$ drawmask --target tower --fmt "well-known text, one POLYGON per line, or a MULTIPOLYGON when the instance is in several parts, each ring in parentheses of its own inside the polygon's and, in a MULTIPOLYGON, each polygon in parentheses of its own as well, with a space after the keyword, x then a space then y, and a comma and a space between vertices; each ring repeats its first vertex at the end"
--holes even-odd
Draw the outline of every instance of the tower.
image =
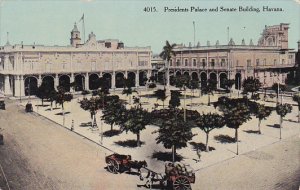
POLYGON ((75 22, 73 30, 71 31, 71 35, 70 44, 74 47, 78 46, 77 45, 81 43, 80 33, 77 27, 76 23, 75 22))
POLYGON ((258 44, 261 46, 274 46, 278 47, 282 49, 288 49, 288 34, 289 24, 285 23, 281 23, 280 25, 269 26, 265 26, 265 28, 262 34, 258 44))

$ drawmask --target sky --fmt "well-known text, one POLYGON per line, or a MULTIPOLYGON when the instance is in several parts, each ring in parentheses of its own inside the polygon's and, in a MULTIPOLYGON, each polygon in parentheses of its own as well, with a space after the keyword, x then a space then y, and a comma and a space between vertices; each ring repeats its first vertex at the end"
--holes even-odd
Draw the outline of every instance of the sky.
MULTIPOLYGON (((7 32, 9 32, 9 40, 11 44, 20 44, 22 40, 24 44, 63 45, 69 45, 70 41, 70 32, 73 28, 74 23, 79 21, 84 13, 86 40, 89 33, 93 31, 96 35, 97 40, 110 39, 118 39, 125 43, 125 46, 133 47, 136 46, 151 46, 153 53, 159 53, 167 39, 171 43, 184 43, 187 47, 189 42, 194 43, 194 30, 193 21, 195 24, 195 37, 196 45, 199 40, 201 45, 206 45, 208 39, 213 46, 218 39, 221 44, 227 44, 228 40, 228 36, 234 40, 236 44, 241 44, 243 37, 248 45, 251 38, 255 44, 256 44, 265 25, 276 25, 280 23, 290 23, 289 36, 289 47, 296 49, 298 40, 300 40, 300 0, 108 0, 7 0, 0 0, 0 45, 4 45, 7 40, 7 32), (164 8, 176 9, 177 7, 190 9, 191 6, 203 9, 218 8, 219 12, 164 12, 164 8), (259 8, 260 12, 251 11, 245 12, 221 12, 219 8, 239 8, 239 6, 246 7, 259 8), (282 8, 283 12, 265 12, 261 10, 264 5, 270 8, 282 8), (150 10, 155 8, 156 12, 144 11, 145 6, 150 10)), ((82 21, 78 26, 82 34, 82 21)))

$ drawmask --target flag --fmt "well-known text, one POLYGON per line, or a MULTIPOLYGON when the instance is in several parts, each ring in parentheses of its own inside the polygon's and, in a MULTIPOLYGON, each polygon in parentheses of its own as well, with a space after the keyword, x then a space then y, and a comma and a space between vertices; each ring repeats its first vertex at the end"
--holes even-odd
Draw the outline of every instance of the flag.
POLYGON ((84 21, 84 14, 83 14, 79 21, 78 22, 78 23, 82 21, 84 21))

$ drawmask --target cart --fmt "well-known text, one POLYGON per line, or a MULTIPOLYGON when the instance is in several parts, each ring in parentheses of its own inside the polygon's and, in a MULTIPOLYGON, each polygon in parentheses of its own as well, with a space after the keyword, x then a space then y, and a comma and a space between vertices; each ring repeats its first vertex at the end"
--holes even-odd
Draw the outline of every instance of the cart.
POLYGON ((131 155, 123 155, 115 153, 105 157, 105 159, 107 166, 107 170, 110 172, 115 174, 124 172, 125 171, 131 171, 131 169, 136 169, 140 174, 140 169, 143 167, 147 167, 147 162, 145 161, 138 161, 134 160, 134 162, 131 158, 131 155))

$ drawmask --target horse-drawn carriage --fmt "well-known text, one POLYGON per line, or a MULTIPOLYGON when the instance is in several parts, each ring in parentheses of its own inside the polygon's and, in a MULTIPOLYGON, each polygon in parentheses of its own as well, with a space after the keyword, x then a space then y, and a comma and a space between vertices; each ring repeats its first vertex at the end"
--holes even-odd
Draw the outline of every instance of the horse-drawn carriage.
POLYGON ((147 167, 147 165, 146 161, 137 161, 135 160, 133 161, 130 155, 123 155, 115 153, 111 155, 105 157, 105 159, 107 166, 107 170, 112 173, 116 174, 120 172, 129 171, 132 169, 136 169, 139 173, 142 167, 147 167))
POLYGON ((107 170, 112 173, 116 174, 120 172, 131 171, 131 169, 136 169, 138 172, 139 177, 140 175, 140 180, 147 180, 145 186, 151 188, 154 186, 159 186, 160 189, 187 190, 191 190, 191 183, 195 183, 195 173, 193 169, 188 165, 178 162, 173 163, 168 161, 165 165, 165 173, 158 173, 151 170, 147 168, 147 164, 146 161, 132 161, 130 155, 122 155, 114 153, 114 154, 104 157, 107 164, 107 170))
POLYGON ((165 174, 160 174, 146 168, 143 168, 142 170, 140 179, 143 180, 143 179, 147 179, 145 186, 149 188, 151 188, 156 185, 154 184, 157 182, 159 183, 159 187, 162 189, 184 190, 191 190, 191 183, 195 183, 195 173, 193 169, 188 165, 178 162, 173 163, 169 162, 168 161, 165 165, 165 174))

